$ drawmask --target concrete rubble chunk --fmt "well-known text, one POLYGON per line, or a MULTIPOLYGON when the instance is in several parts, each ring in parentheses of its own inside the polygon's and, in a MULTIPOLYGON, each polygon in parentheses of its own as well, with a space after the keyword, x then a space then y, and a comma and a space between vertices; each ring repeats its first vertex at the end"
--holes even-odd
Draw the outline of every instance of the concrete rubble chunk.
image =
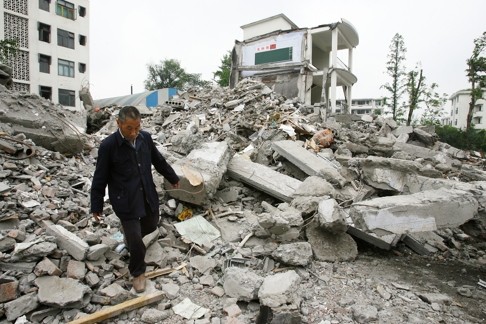
POLYGON ((478 206, 478 202, 471 193, 465 191, 453 189, 439 189, 423 191, 415 194, 375 198, 353 204, 350 209, 350 215, 357 227, 365 230, 372 231, 379 235, 391 233, 398 234, 403 234, 415 232, 433 231, 439 228, 452 227, 460 226, 477 214, 478 206))
POLYGON ((306 236, 309 243, 312 247, 314 258, 320 261, 334 262, 337 261, 350 261, 356 259, 358 252, 356 241, 347 233, 343 232, 340 233, 336 232, 330 232, 319 227, 316 221, 312 221, 306 228, 306 236))
POLYGON ((347 230, 347 226, 344 215, 337 201, 333 199, 322 200, 319 204, 317 214, 317 222, 321 228, 331 232, 344 232, 347 230))
POLYGON ((41 262, 37 263, 36 268, 35 266, 34 272, 38 277, 46 275, 53 276, 59 276, 63 273, 62 272, 50 259, 45 257, 41 262))
POLYGON ((0 278, 0 303, 2 303, 7 302, 16 298, 17 298, 17 290, 19 283, 17 280, 13 279, 8 279, 0 278))
POLYGON ((85 242, 75 234, 70 232, 63 227, 59 225, 49 225, 46 230, 48 234, 56 237, 57 245, 61 248, 65 250, 73 257, 80 262, 86 258, 89 248, 88 244, 85 242))
POLYGON ((38 299, 41 304, 58 307, 75 308, 82 308, 89 304, 92 293, 90 288, 78 282, 77 280, 69 278, 61 278, 53 276, 46 276, 35 279, 35 283, 38 288, 38 299))
POLYGON ((298 266, 305 266, 309 264, 312 259, 313 254, 311 244, 307 242, 298 242, 294 243, 282 244, 274 251, 273 250, 272 256, 277 260, 289 265, 298 266))
POLYGON ((6 317, 8 321, 12 321, 36 309, 39 305, 38 296, 34 293, 32 293, 23 295, 16 299, 8 302, 4 304, 5 312, 6 317))
POLYGON ((31 261, 35 261, 40 259, 52 253, 57 247, 56 243, 48 242, 40 239, 32 242, 27 242, 17 243, 14 250, 12 254, 12 260, 22 260, 27 262, 31 261))
POLYGON ((297 293, 301 280, 300 276, 293 270, 287 271, 270 275, 264 278, 263 282, 258 291, 258 297, 262 305, 274 308, 284 305, 291 305, 297 308, 302 298, 297 293))
POLYGON ((262 283, 263 283, 264 278, 263 278, 250 270, 251 269, 235 267, 230 267, 225 269, 223 277, 223 287, 225 294, 231 297, 235 298, 240 301, 246 301, 248 302, 253 300, 258 299, 258 292, 262 283))
POLYGON ((212 142, 210 143, 204 143, 201 148, 192 150, 185 158, 179 160, 172 165, 180 179, 179 190, 172 190, 171 186, 166 180, 165 187, 171 197, 200 206, 215 194, 223 176, 226 171, 227 165, 230 159, 230 153, 229 148, 226 142, 212 142))

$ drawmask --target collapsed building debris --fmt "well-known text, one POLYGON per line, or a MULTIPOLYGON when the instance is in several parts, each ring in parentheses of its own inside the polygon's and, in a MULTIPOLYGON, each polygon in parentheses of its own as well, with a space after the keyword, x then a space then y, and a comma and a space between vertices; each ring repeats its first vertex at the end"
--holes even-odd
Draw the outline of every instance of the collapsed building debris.
MULTIPOLYGON (((153 136, 159 149, 180 175, 183 190, 171 190, 160 176, 154 173, 163 213, 159 229, 144 239, 147 249, 147 296, 157 295, 150 307, 139 298, 128 282, 127 255, 119 222, 108 203, 103 222, 96 223, 89 213, 89 189, 99 141, 116 128, 114 118, 119 106, 100 107, 94 134, 79 136, 76 150, 67 152, 60 146, 46 146, 26 133, 23 142, 35 146, 35 155, 15 160, 15 143, 0 147, 0 323, 86 322, 92 319, 129 323, 131 318, 148 323, 279 323, 292 318, 292 323, 363 322, 379 319, 385 322, 423 321, 437 315, 446 321, 480 322, 480 318, 454 307, 449 296, 430 287, 417 287, 414 294, 402 286, 380 282, 372 287, 366 286, 370 280, 360 274, 359 244, 363 241, 385 250, 409 248, 422 255, 439 254, 442 258, 467 256, 467 260, 482 270, 486 265, 485 252, 466 244, 476 238, 485 240, 485 175, 481 158, 439 142, 430 129, 399 126, 391 120, 378 116, 343 118, 337 116, 322 120, 319 111, 277 94, 260 82, 245 79, 234 88, 193 89, 179 95, 185 107, 162 106, 144 114, 143 125, 153 136), (310 140, 323 129, 332 130, 325 142, 310 140), (352 295, 338 295, 345 285, 352 289, 352 295), (380 303, 372 298, 394 302, 375 307, 380 303), (374 301, 360 303, 358 296, 374 301), (413 315, 406 311, 409 307, 416 309, 413 315)), ((47 105, 43 99, 2 90, 0 111, 16 111, 17 118, 0 127, 9 136, 22 137, 15 125, 22 122, 21 113, 26 110, 25 120, 31 120, 30 114, 47 105)), ((473 296, 480 303, 486 299, 484 291, 461 285, 457 294, 473 296)))

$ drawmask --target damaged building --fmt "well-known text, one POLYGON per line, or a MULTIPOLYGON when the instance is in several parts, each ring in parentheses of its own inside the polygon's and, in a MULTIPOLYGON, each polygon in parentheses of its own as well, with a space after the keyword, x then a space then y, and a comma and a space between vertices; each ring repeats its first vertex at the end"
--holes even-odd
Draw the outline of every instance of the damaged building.
POLYGON ((352 86, 357 82, 357 78, 353 73, 353 51, 359 43, 358 33, 351 23, 344 19, 338 22, 320 25, 312 28, 300 28, 283 14, 280 14, 242 26, 244 37, 244 41, 236 41, 232 54, 232 67, 230 79, 230 86, 234 87, 241 79, 249 77, 259 80, 288 98, 297 98, 301 103, 321 105, 330 112, 335 113, 337 109, 336 103, 338 94, 338 87, 342 89, 347 104, 345 108, 351 106, 352 94, 352 86))

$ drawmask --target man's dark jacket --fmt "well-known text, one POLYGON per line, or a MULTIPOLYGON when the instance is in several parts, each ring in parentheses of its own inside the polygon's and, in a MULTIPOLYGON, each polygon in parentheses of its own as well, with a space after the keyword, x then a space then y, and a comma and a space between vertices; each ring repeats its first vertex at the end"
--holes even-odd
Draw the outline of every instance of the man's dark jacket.
POLYGON ((91 189, 91 212, 102 212, 105 189, 107 185, 110 202, 116 215, 122 220, 137 219, 145 216, 145 200, 153 213, 159 213, 159 202, 152 174, 151 165, 173 185, 180 180, 175 172, 157 149, 149 133, 141 130, 136 140, 136 148, 123 138, 118 130, 102 141, 98 151, 98 156, 91 189))

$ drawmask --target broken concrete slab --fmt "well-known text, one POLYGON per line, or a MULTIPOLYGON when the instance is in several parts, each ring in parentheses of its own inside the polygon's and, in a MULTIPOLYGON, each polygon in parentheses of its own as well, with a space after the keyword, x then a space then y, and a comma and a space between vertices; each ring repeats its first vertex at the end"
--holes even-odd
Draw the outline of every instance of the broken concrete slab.
POLYGON ((290 202, 295 191, 301 185, 301 181, 286 175, 279 173, 264 165, 252 162, 249 158, 236 154, 235 154, 229 162, 227 173, 230 177, 243 182, 285 202, 290 202))
POLYGON ((442 176, 442 173, 432 169, 423 167, 420 163, 413 161, 391 158, 387 158, 374 156, 370 156, 366 158, 353 158, 348 161, 348 166, 351 168, 355 168, 361 170, 361 178, 369 185, 375 188, 383 190, 390 190, 400 192, 404 191, 407 184, 408 177, 411 177, 411 174, 415 174, 424 176, 437 178, 442 176))
POLYGON ((414 232, 432 231, 440 228, 460 226, 477 214, 478 206, 478 202, 471 193, 465 191, 454 189, 440 189, 436 190, 429 190, 409 195, 392 196, 376 198, 365 201, 354 203, 350 209, 350 215, 355 225, 361 229, 374 232, 380 236, 391 233, 398 234, 404 234, 414 232))
POLYGON ((35 279, 35 284, 39 287, 38 294, 38 299, 41 304, 58 307, 77 308, 82 308, 89 304, 92 293, 92 291, 89 287, 82 284, 77 280, 69 278, 61 278, 54 276, 46 276, 35 279))
POLYGON ((340 188, 344 187, 347 181, 340 173, 335 164, 329 162, 328 160, 324 159, 304 148, 300 142, 286 140, 284 141, 272 142, 272 148, 282 156, 297 166, 308 175, 313 176, 317 175, 323 178, 332 184, 340 188))

